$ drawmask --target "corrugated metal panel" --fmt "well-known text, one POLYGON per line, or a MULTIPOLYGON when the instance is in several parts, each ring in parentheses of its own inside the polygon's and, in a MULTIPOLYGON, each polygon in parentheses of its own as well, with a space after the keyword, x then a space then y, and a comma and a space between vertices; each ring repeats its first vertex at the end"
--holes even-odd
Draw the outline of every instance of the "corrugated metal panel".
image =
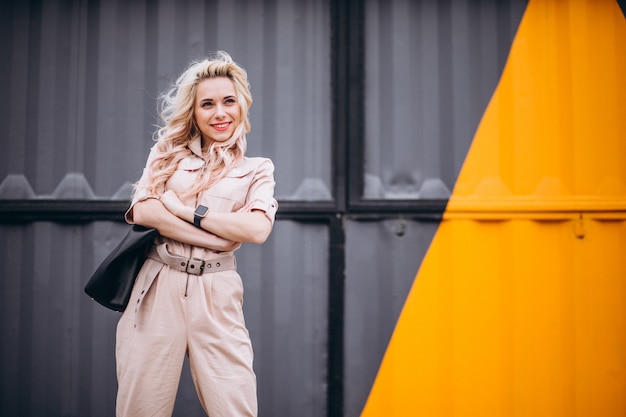
POLYGON ((345 327, 344 390, 344 416, 358 416, 364 405, 396 323, 414 279, 420 261, 426 253, 438 225, 436 222, 419 222, 402 219, 366 222, 358 221, 345 221, 346 237, 345 327))
POLYGON ((322 0, 305 2, 240 0, 206 2, 199 0, 177 1, 34 1, 2 1, 0 17, 3 57, 9 57, 7 64, 0 67, 0 91, 5 99, 0 108, 0 140, 4 149, 0 156, 0 198, 48 197, 90 199, 95 197, 125 199, 130 195, 129 184, 137 179, 145 162, 156 120, 156 98, 192 59, 198 59, 217 49, 225 49, 248 70, 255 102, 251 110, 252 131, 249 137, 249 154, 270 156, 276 164, 277 194, 282 198, 309 200, 330 200, 330 20, 328 3, 322 0), (304 159, 293 155, 308 155, 304 159))
MULTIPOLYGON (((0 67, 0 93, 7 99, 0 101, 0 199, 127 199, 145 163, 156 118, 156 98, 190 61, 218 49, 225 49, 248 70, 255 102, 251 111, 252 132, 248 138, 248 154, 270 156, 276 164, 277 194, 281 199, 330 200, 330 102, 330 9, 326 0, 304 2, 239 0, 235 1, 45 1, 0 1, 0 51, 7 64, 0 67)), ((90 301, 82 292, 86 279, 122 235, 123 224, 98 222, 72 225, 41 222, 0 226, 0 416, 70 415, 75 416, 113 416, 116 387, 114 353, 116 315, 90 301)), ((325 415, 327 388, 328 282, 328 226, 279 221, 276 225, 272 237, 261 247, 245 245, 237 259, 245 282, 247 323, 254 343, 261 415, 325 415)), ((175 411, 178 416, 202 414, 191 380, 186 373, 182 380, 175 411)))
MULTIPOLYGON (((449 197, 480 119, 497 84, 512 41, 527 2, 375 1, 365 1, 365 165, 363 199, 428 199, 449 197)), ((391 220, 380 223, 346 223, 346 247, 345 416, 358 416, 362 410, 414 278, 439 224, 400 220, 391 220), (407 227, 405 236, 396 235, 401 224, 407 227)))
POLYGON ((326 408, 328 321, 329 231, 327 225, 306 224, 289 221, 281 221, 276 224, 270 240, 261 246, 249 244, 242 248, 242 263, 238 268, 245 282, 245 313, 255 352, 255 369, 257 373, 259 396, 259 415, 316 417, 325 415, 326 408))
POLYGON ((618 417, 626 414, 626 313, 625 305, 626 239, 626 171, 623 164, 626 146, 622 132, 626 129, 621 110, 626 103, 626 60, 626 19, 615 1, 572 1, 536 0, 529 3, 498 86, 482 119, 444 215, 405 304, 362 416, 403 416, 408 414, 436 416, 512 416, 565 415, 618 417))
MULTIPOLYGON (((114 414, 116 385, 114 356, 115 328, 119 315, 96 304, 83 293, 83 287, 90 274, 123 234, 125 226, 117 223, 95 222, 88 225, 66 225, 39 222, 26 225, 0 226, 0 380, 0 416, 68 415, 73 416, 110 416, 114 414)), ((316 417, 324 415, 326 404, 326 358, 328 294, 328 231, 326 226, 279 221, 269 241, 262 246, 244 245, 237 257, 245 288, 245 312, 255 351, 255 367, 258 379, 260 414, 265 415, 292 415, 316 417), (299 259, 302 253, 308 253, 301 263, 287 260, 299 259)), ((176 406, 176 417, 202 414, 190 377, 186 374, 182 381, 176 406)))
POLYGON ((496 86, 514 36, 526 5, 526 1, 451 1, 367 0, 366 4, 365 31, 365 170, 363 197, 367 199, 417 199, 448 198, 484 110, 496 86))

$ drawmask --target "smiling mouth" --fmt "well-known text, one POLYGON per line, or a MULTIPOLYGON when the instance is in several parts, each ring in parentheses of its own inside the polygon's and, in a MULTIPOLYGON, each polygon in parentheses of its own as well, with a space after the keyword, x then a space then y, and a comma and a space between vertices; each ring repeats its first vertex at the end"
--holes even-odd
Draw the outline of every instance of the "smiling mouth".
POLYGON ((213 124, 212 127, 217 130, 220 131, 224 131, 228 129, 230 125, 230 122, 224 122, 226 123, 221 123, 213 124))

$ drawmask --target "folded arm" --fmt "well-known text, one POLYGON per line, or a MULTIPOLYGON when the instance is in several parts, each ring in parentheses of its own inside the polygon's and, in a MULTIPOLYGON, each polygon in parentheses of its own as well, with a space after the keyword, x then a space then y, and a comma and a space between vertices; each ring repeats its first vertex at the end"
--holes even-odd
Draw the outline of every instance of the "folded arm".
MULTIPOLYGON (((248 242, 260 244, 265 242, 272 230, 272 223, 263 211, 259 210, 251 210, 253 211, 225 212, 210 212, 202 219, 200 224, 203 230, 231 241, 240 242, 248 242)), ((161 198, 166 209, 193 228, 194 213, 195 209, 184 205, 173 191, 166 191, 161 198)))
MULTIPOLYGON (((180 242, 217 251, 228 251, 232 249, 242 241, 234 239, 225 238, 210 230, 206 230, 198 229, 192 224, 175 215, 167 209, 161 201, 154 198, 151 198, 138 202, 132 207, 132 214, 134 222, 143 226, 157 229, 160 235, 176 240, 180 242)), ((193 221, 193 209, 191 209, 191 221, 193 221)))

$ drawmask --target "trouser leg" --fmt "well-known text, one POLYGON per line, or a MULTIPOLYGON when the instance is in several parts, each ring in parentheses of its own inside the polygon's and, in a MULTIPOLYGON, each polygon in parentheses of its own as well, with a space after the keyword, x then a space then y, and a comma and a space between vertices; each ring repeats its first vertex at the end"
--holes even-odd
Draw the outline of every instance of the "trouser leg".
POLYGON ((256 417, 257 413, 256 377, 253 370, 253 352, 248 332, 246 328, 242 309, 243 297, 243 288, 241 279, 235 270, 205 275, 194 282, 193 294, 194 298, 188 305, 189 326, 188 343, 191 371, 199 398, 205 410, 210 417, 256 417))
POLYGON ((116 417, 170 417, 172 414, 186 350, 186 329, 184 317, 178 301, 178 284, 175 276, 162 276, 155 280, 149 290, 141 288, 141 283, 139 277, 128 307, 118 322, 116 351, 118 386, 116 409, 116 417))

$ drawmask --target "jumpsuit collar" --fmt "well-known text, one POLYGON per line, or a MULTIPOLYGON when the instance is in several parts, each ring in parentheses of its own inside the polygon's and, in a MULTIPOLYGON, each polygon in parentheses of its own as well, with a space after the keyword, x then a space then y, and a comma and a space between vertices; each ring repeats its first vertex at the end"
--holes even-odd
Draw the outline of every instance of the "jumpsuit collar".
POLYGON ((201 137, 199 136, 190 141, 188 145, 188 148, 196 155, 201 158, 203 158, 202 148, 201 141, 201 137))

